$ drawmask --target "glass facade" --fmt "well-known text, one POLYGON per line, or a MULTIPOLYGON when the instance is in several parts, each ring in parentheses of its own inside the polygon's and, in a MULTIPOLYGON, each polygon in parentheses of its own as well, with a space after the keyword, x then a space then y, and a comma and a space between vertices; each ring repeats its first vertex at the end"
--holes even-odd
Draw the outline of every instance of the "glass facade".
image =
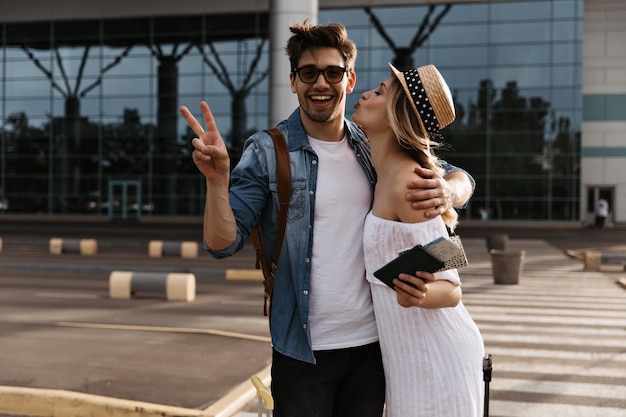
MULTIPOLYGON (((204 202, 204 182, 190 159, 190 133, 177 110, 182 103, 196 110, 199 100, 208 100, 235 160, 248 133, 268 127, 269 67, 268 15, 245 14, 0 24, 0 213, 29 214, 87 214, 129 217, 156 215, 175 216, 201 216, 204 202)), ((319 22, 342 22, 359 48, 356 92, 348 96, 348 116, 361 91, 371 88, 389 75, 388 61, 402 67, 436 64, 451 86, 457 107, 457 120, 443 132, 449 146, 441 157, 469 171, 477 181, 476 193, 461 218, 579 221, 579 158, 582 109, 582 0, 544 0, 513 2, 481 2, 446 5, 319 10, 319 22)))

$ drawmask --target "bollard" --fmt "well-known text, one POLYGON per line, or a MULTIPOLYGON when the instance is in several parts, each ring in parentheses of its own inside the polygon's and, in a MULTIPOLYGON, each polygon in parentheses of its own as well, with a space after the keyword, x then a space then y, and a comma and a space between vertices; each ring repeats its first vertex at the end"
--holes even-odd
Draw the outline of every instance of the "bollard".
POLYGON ((195 274, 187 273, 145 272, 119 271, 113 271, 109 277, 109 292, 110 298, 117 299, 130 299, 134 294, 142 293, 163 294, 168 301, 185 301, 189 302, 195 300, 196 284, 195 274))
POLYGON ((3 242, 1 236, 0 238, 0 252, 2 252, 3 248, 3 242))
POLYGON ((622 253, 604 253, 597 251, 590 250, 584 252, 584 270, 620 272, 626 270, 626 254, 622 253))
POLYGON ((72 252, 73 253, 79 253, 82 255, 93 255, 97 253, 97 241, 94 239, 73 239, 51 238, 49 242, 49 250, 51 254, 59 254, 72 252))
POLYGON ((592 270, 599 271, 600 269, 602 259, 601 252, 597 251, 584 251, 584 270, 592 270))
POLYGON ((179 242, 171 241, 153 240, 149 242, 149 257, 161 257, 165 255, 175 255, 180 256, 183 258, 196 258, 198 255, 198 242, 188 241, 179 242))

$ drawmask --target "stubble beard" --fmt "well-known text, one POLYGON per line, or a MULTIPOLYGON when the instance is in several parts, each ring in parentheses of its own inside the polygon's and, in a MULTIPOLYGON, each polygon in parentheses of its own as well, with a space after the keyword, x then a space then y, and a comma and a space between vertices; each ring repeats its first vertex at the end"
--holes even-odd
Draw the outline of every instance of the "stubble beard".
POLYGON ((321 111, 317 111, 309 107, 304 108, 304 112, 311 121, 318 123, 326 123, 331 122, 337 119, 337 117, 342 117, 343 113, 338 109, 342 106, 337 105, 333 107, 333 108, 321 111))

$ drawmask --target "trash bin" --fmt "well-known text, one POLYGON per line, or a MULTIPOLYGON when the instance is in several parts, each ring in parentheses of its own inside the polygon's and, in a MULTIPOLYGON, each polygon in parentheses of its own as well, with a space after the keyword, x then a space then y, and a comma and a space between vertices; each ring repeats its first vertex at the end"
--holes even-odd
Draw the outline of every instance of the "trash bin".
POLYGON ((500 250, 489 250, 492 264, 492 272, 495 284, 507 284, 512 285, 519 284, 519 280, 523 270, 525 255, 525 251, 513 251, 509 252, 500 250))
POLYGON ((505 251, 508 243, 508 234, 495 234, 493 235, 489 235, 486 239, 486 243, 488 251, 495 250, 505 251))

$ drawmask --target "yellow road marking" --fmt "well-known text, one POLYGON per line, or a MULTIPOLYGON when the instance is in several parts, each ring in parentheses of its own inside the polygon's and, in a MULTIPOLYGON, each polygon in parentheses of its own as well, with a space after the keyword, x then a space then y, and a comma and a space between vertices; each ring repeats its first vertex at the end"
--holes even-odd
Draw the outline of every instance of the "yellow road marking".
POLYGON ((254 280, 263 281, 263 274, 261 270, 253 269, 226 269, 226 280, 254 280))

